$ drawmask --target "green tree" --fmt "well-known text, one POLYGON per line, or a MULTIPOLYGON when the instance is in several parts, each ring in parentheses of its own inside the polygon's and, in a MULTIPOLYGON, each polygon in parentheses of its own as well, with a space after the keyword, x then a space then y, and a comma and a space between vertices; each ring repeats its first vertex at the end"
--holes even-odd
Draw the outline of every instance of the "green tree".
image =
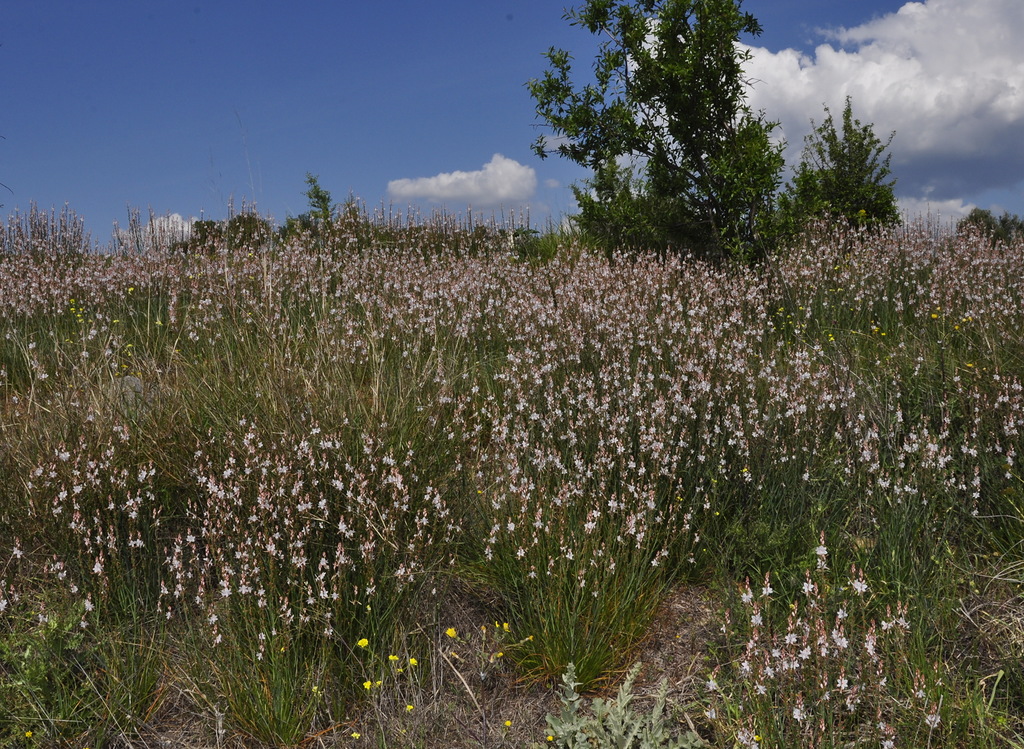
POLYGON ((594 176, 575 188, 581 229, 618 242, 639 233, 638 240, 714 255, 747 255, 761 247, 760 219, 771 212, 782 166, 781 146, 769 137, 776 125, 747 107, 743 65, 750 55, 737 46, 741 34, 759 35, 761 27, 753 16, 740 10, 741 0, 588 0, 581 9, 567 11, 565 20, 603 38, 594 65, 594 81, 578 87, 572 80, 572 58, 566 50, 552 48, 545 54, 550 66, 542 78, 527 83, 540 117, 559 140, 553 149, 543 134, 533 146, 540 157, 555 153, 594 171, 594 176))
POLYGON ((307 172, 305 181, 309 188, 303 193, 307 198, 310 210, 295 217, 288 217, 280 232, 281 238, 286 239, 307 232, 319 238, 330 226, 333 216, 333 200, 331 194, 319 184, 318 176, 307 172))
POLYGON ((803 229, 809 221, 819 218, 842 218, 857 226, 894 225, 900 221, 894 190, 895 179, 889 181, 891 155, 883 155, 894 137, 894 132, 884 144, 875 134, 871 124, 865 125, 853 117, 851 99, 847 96, 842 119, 841 131, 837 129, 830 110, 825 106, 826 119, 818 126, 807 136, 801 162, 797 166, 791 183, 787 184, 778 202, 778 216, 781 234, 792 236, 803 229))
POLYGON ((326 223, 331 220, 333 211, 333 205, 331 193, 320 186, 317 176, 307 172, 305 181, 309 188, 304 194, 308 198, 310 209, 309 213, 314 219, 326 223))

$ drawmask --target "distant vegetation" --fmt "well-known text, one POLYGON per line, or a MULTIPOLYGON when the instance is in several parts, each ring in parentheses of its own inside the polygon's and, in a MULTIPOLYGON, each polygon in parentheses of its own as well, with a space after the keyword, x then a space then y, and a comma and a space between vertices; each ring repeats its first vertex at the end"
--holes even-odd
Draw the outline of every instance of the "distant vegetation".
POLYGON ((975 230, 980 232, 994 241, 1008 243, 1024 238, 1024 219, 1017 215, 1005 212, 997 218, 991 211, 975 207, 966 217, 959 221, 957 227, 959 231, 975 230))

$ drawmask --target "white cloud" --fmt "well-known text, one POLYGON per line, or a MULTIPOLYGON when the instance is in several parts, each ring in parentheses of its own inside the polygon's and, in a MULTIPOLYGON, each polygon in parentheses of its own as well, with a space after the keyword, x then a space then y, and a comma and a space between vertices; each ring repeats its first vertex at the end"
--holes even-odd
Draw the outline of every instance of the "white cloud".
POLYGON ((907 3, 898 10, 857 27, 827 32, 832 43, 820 45, 811 56, 790 49, 774 52, 755 47, 746 74, 755 81, 749 101, 755 110, 762 108, 770 119, 780 120, 788 143, 787 163, 797 161, 812 119, 818 124, 825 118, 823 104, 827 104, 836 119, 840 118, 847 94, 852 98, 854 116, 863 123, 873 123, 875 133, 884 141, 893 130, 896 134, 890 149, 897 193, 931 200, 935 205, 946 205, 987 189, 1013 187, 1024 172, 1024 58, 1019 51, 1019 40, 1024 34, 1024 3, 1020 0, 931 0, 907 3))
POLYGON ((936 218, 955 221, 966 216, 976 205, 972 203, 966 203, 959 199, 954 199, 939 201, 930 200, 926 198, 903 197, 898 200, 899 210, 901 215, 911 218, 930 216, 936 218))
POLYGON ((113 238, 122 246, 137 250, 151 250, 158 247, 165 248, 175 242, 187 240, 191 235, 194 223, 197 219, 193 217, 185 218, 177 213, 158 216, 151 214, 147 224, 131 222, 128 228, 115 227, 113 238))
POLYGON ((187 218, 183 218, 179 213, 175 213, 162 216, 156 216, 150 219, 149 225, 156 233, 181 234, 187 237, 191 234, 193 225, 197 219, 193 217, 187 218))
POLYGON ((450 202, 463 202, 476 207, 495 206, 526 201, 530 199, 537 187, 537 177, 533 168, 521 164, 500 154, 494 154, 491 160, 478 171, 454 171, 429 177, 397 179, 389 182, 387 188, 390 198, 401 200, 419 199, 437 203, 450 202))

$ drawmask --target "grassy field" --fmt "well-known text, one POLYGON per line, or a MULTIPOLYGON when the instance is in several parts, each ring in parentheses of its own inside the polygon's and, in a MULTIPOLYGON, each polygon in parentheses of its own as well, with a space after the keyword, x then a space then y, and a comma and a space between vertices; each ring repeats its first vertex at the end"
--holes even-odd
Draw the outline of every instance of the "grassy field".
MULTIPOLYGON (((634 662, 642 663, 631 703, 650 733, 679 734, 678 747, 1011 747, 1024 745, 1024 489, 1018 463, 1024 440, 1024 250, 920 224, 880 236, 823 227, 761 267, 726 269, 688 259, 596 253, 568 233, 545 236, 437 219, 413 222, 349 212, 328 230, 261 247, 216 245, 188 253, 140 233, 135 251, 89 254, 73 221, 12 222, 0 239, 0 746, 286 746, 471 747, 580 746, 567 726, 612 695, 634 662), (570 662, 582 700, 560 687, 570 662), (662 680, 667 691, 662 717, 649 715, 662 680)), ((618 746, 669 746, 652 738, 618 746)))

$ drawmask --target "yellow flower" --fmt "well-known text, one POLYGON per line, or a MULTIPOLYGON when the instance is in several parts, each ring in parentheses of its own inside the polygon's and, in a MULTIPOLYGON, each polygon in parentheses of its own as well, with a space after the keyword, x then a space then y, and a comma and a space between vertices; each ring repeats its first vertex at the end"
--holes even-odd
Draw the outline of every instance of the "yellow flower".
POLYGON ((33 736, 33 732, 30 730, 29 730, 25 732, 25 736, 26 738, 30 738, 33 736))
POLYGON ((417 666, 418 662, 416 658, 410 658, 409 661, 409 665, 412 666, 417 666))
POLYGON ((554 741, 554 739, 553 735, 549 735, 546 737, 548 742, 553 741, 554 741))
POLYGON ((371 689, 373 685, 371 681, 368 680, 363 683, 363 685, 366 690, 370 690, 371 689))
POLYGON ((407 704, 406 709, 408 711, 412 711, 414 708, 414 706, 410 704, 407 704))
POLYGON ((456 638, 457 636, 457 632, 453 627, 452 629, 451 627, 447 629, 445 633, 448 637, 452 638, 456 638))
POLYGON ((510 720, 506 720, 503 724, 507 727, 511 727, 512 725, 512 721, 510 720))
POLYGON ((364 638, 361 638, 357 643, 358 646, 362 648, 366 648, 367 647, 369 643, 368 639, 364 638))
POLYGON ((388 656, 389 661, 398 661, 399 659, 397 655, 392 654, 388 656))
POLYGON ((351 735, 351 737, 356 739, 360 738, 361 734, 358 732, 352 732, 351 735))

